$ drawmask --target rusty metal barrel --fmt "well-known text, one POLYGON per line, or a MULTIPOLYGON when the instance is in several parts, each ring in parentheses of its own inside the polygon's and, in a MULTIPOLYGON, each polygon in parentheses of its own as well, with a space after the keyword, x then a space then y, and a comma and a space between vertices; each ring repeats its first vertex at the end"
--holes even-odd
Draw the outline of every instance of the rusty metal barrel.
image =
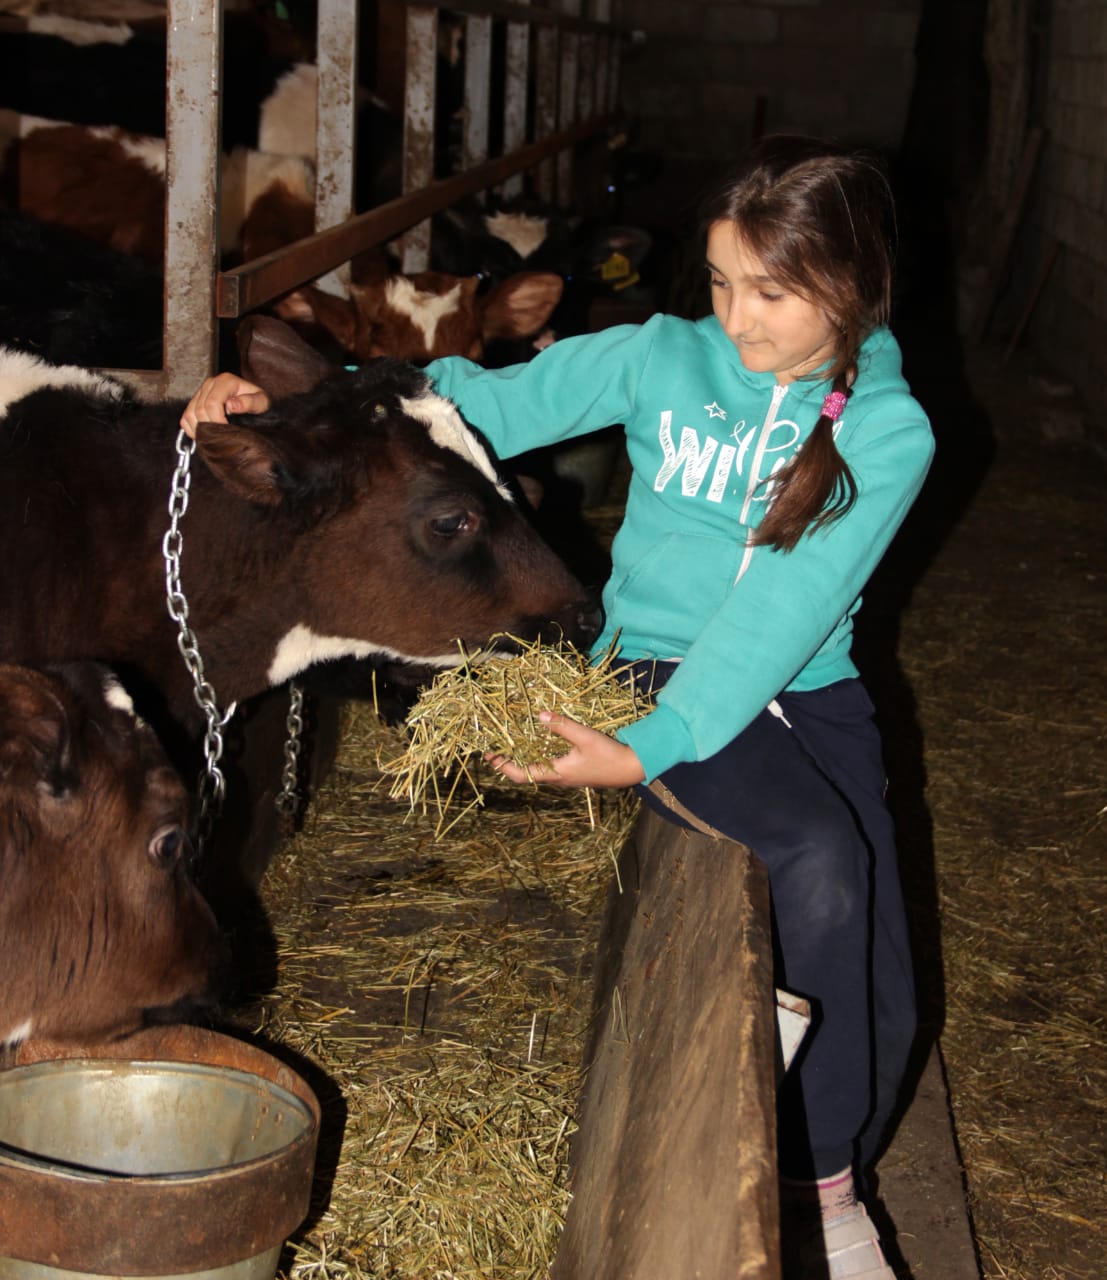
POLYGON ((273 1280, 284 1242, 308 1213, 321 1111, 313 1091, 297 1073, 268 1053, 232 1037, 192 1026, 154 1028, 113 1044, 77 1049, 39 1043, 22 1047, 12 1068, 0 1072, 0 1274, 7 1280, 70 1280, 82 1276, 189 1276, 212 1280, 273 1280))

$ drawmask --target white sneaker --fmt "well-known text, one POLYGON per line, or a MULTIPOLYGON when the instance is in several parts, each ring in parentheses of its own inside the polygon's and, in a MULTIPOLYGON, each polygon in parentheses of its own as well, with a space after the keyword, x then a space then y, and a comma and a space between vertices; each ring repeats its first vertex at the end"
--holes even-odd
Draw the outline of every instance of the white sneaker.
POLYGON ((896 1280, 885 1259, 876 1228, 864 1207, 859 1204, 841 1215, 826 1221, 817 1216, 817 1206, 782 1205, 781 1253, 783 1280, 896 1280))
POLYGON ((859 1205, 844 1214, 824 1222, 823 1229, 829 1280, 895 1280, 894 1273, 885 1260, 876 1228, 863 1205, 859 1205))

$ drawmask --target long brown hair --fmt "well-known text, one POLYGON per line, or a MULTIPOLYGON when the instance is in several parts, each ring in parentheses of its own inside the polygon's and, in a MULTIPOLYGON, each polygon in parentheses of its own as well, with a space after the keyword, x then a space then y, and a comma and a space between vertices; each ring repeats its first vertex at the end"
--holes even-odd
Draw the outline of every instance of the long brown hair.
MULTIPOLYGON (((704 234, 714 223, 729 221, 772 278, 823 310, 837 326, 837 341, 831 363, 813 376, 832 379, 833 389, 848 396, 857 375, 857 356, 866 336, 889 319, 892 269, 891 235, 895 213, 888 181, 874 157, 813 138, 775 134, 758 142, 742 164, 702 202, 700 222, 704 234)), ((801 537, 841 517, 856 501, 856 482, 834 443, 832 418, 822 413, 801 451, 772 478, 774 497, 752 541, 781 550, 792 550, 801 537)))

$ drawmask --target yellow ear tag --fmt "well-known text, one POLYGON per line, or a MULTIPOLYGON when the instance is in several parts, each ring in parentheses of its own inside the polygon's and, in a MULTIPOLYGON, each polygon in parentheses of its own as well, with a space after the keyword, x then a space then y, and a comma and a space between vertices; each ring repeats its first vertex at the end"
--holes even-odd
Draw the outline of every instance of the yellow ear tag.
POLYGON ((606 281, 621 279, 629 274, 631 270, 629 260, 625 255, 616 251, 612 253, 600 268, 600 277, 606 281))

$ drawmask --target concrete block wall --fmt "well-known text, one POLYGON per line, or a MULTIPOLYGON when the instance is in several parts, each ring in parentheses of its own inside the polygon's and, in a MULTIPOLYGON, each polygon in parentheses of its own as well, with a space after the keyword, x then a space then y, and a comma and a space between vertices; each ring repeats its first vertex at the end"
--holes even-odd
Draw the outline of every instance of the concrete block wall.
POLYGON ((751 139, 759 99, 763 99, 764 130, 815 133, 862 145, 895 146, 900 140, 913 81, 915 37, 921 0, 619 0, 617 19, 638 33, 624 60, 622 104, 638 120, 640 142, 669 154, 710 164, 743 149, 751 139))
POLYGON ((1029 319, 1026 342, 1077 389, 1090 411, 1089 429, 1107 441, 1107 416, 1100 409, 1107 372, 1107 7, 1102 0, 1053 0, 1039 71, 1041 121, 1048 132, 1026 215, 1026 226, 1015 248, 1012 291, 1001 319, 1013 320, 1017 303, 1030 305, 1038 275, 1056 243, 1062 248, 1029 319))

